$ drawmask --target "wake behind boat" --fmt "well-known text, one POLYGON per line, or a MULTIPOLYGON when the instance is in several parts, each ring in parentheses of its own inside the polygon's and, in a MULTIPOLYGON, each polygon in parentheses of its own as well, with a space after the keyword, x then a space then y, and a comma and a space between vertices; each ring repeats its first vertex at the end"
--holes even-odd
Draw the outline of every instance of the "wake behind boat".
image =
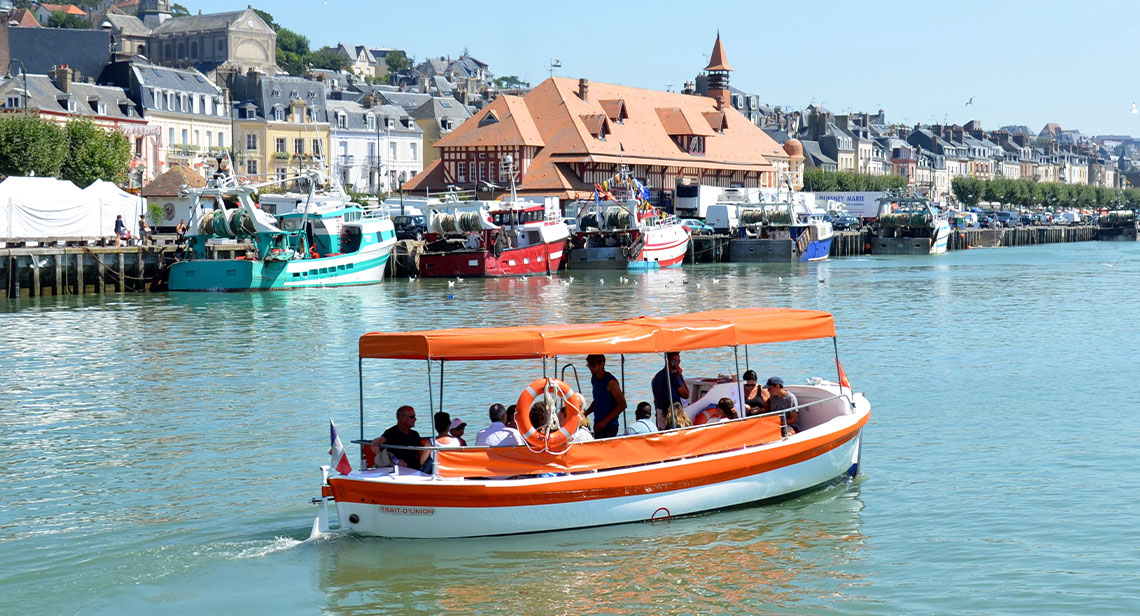
MULTIPOLYGON (((550 531, 657 519, 788 497, 858 473, 862 430, 869 418, 870 402, 848 385, 841 366, 837 383, 814 379, 807 385, 787 387, 800 401, 794 408, 696 426, 583 442, 571 441, 584 400, 552 375, 566 374, 582 355, 600 352, 615 356, 651 354, 730 347, 738 371, 740 347, 754 344, 835 338, 833 319, 827 312, 781 309, 735 309, 587 324, 366 334, 359 339, 361 382, 360 430, 363 468, 353 471, 333 429, 333 468, 323 465, 319 514, 313 525, 313 536, 335 530, 393 537, 462 537, 550 531), (413 360, 439 366, 441 396, 444 363, 531 360, 543 368, 537 381, 504 370, 505 393, 521 390, 516 417, 527 445, 504 447, 402 447, 429 452, 433 468, 430 475, 401 466, 369 467, 364 430, 363 359, 413 360), (532 402, 544 397, 565 411, 563 425, 531 430, 523 421, 532 402), (793 410, 799 413, 799 430, 793 433, 785 420, 793 410), (335 503, 336 520, 331 519, 330 502, 335 503)), ((743 410, 744 388, 740 380, 728 376, 721 378, 686 378, 690 397, 680 401, 688 418, 696 419, 720 398, 729 397, 743 410)), ((431 411, 444 408, 429 382, 428 395, 431 411)), ((463 399, 463 411, 486 405, 463 399)))
POLYGON ((315 188, 321 178, 314 172, 288 181, 303 180, 310 188, 301 209, 276 217, 261 209, 253 200, 254 191, 262 185, 239 185, 231 175, 218 174, 203 188, 189 191, 194 199, 191 222, 179 260, 170 266, 169 289, 173 291, 251 291, 380 283, 395 239, 393 224, 387 214, 366 211, 340 191, 316 195, 315 188), (249 255, 231 259, 209 259, 206 244, 212 239, 233 239, 252 242, 255 248, 249 255))

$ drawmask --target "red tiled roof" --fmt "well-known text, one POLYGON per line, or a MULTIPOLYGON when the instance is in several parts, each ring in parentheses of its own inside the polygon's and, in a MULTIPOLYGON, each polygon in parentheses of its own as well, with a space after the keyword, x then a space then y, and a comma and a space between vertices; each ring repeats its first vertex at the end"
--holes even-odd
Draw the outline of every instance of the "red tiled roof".
POLYGON ((31 10, 22 8, 15 11, 9 20, 9 22, 15 22, 15 25, 22 27, 40 27, 40 24, 31 10))
POLYGON ((66 14, 75 15, 86 17, 88 14, 74 4, 55 4, 41 3, 40 6, 45 10, 51 12, 62 12, 66 14))
POLYGON ((623 100, 603 100, 597 101, 601 106, 610 120, 614 122, 620 121, 628 117, 623 100))
MULTIPOLYGON (((574 182, 573 174, 554 165, 585 160, 662 166, 751 171, 773 171, 769 158, 788 159, 788 154, 758 127, 734 109, 717 110, 715 99, 597 82, 589 83, 589 101, 578 97, 578 79, 554 77, 542 82, 523 97, 501 96, 485 110, 462 124, 435 145, 442 150, 455 147, 505 145, 523 143, 541 148, 524 175, 520 190, 525 192, 537 186, 561 186, 574 182), (599 140, 592 131, 599 113, 612 118, 613 101, 620 101, 626 115, 621 123, 610 122, 605 140, 599 140), (679 147, 669 132, 684 129, 676 134, 705 136, 705 152, 693 156, 679 147), (478 123, 491 108, 502 120, 482 127, 478 123), (710 119, 720 118, 723 113, 723 132, 714 131, 710 119), (526 138, 532 129, 535 137, 526 138), (670 110, 661 115, 657 110, 670 110)), ((425 181, 432 165, 411 181, 409 186, 441 186, 442 177, 433 182, 425 181)))

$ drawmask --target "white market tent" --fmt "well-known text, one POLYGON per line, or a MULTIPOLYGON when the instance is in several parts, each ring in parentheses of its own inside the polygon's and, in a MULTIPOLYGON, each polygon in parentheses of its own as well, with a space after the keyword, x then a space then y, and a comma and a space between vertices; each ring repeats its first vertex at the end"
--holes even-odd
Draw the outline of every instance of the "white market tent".
POLYGON ((0 181, 0 239, 107 237, 113 236, 116 216, 121 215, 128 229, 135 231, 138 219, 145 211, 145 200, 125 192, 108 182, 97 181, 86 189, 80 189, 71 182, 48 177, 13 177, 0 181))

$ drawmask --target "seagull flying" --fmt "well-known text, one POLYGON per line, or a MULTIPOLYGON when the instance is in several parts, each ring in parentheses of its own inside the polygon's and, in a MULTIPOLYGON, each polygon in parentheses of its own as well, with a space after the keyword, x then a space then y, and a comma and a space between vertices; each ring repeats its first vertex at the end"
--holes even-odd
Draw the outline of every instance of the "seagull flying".
POLYGON ((974 98, 976 97, 970 97, 970 98, 965 104, 965 106, 968 106, 974 104, 974 98))
POLYGON ((449 288, 453 288, 455 285, 455 281, 448 280, 448 286, 449 288))
POLYGON ((1137 107, 1137 103, 1132 103, 1130 113, 1133 115, 1137 115, 1140 111, 1137 107))

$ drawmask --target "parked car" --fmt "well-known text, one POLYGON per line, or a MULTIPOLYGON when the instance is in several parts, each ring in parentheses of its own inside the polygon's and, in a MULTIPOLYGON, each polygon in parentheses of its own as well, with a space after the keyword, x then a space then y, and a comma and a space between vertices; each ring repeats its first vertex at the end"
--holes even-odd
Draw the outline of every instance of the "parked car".
POLYGON ((568 228, 570 233, 577 233, 579 229, 578 224, 578 220, 574 217, 563 217, 563 221, 568 228))
POLYGON ((983 214, 978 216, 978 228, 984 229, 988 229, 993 227, 993 219, 987 215, 983 214))
POLYGON ((860 223, 859 219, 852 215, 847 213, 841 213, 837 215, 829 214, 824 218, 837 230, 855 229, 859 227, 860 223))
POLYGON ((394 216, 392 220, 397 240, 414 240, 418 241, 422 240, 426 231, 426 218, 422 215, 417 215, 413 216, 394 216))
POLYGON ((693 235, 710 235, 715 233, 715 230, 711 226, 704 222, 696 219, 680 219, 681 224, 688 228, 693 235))

